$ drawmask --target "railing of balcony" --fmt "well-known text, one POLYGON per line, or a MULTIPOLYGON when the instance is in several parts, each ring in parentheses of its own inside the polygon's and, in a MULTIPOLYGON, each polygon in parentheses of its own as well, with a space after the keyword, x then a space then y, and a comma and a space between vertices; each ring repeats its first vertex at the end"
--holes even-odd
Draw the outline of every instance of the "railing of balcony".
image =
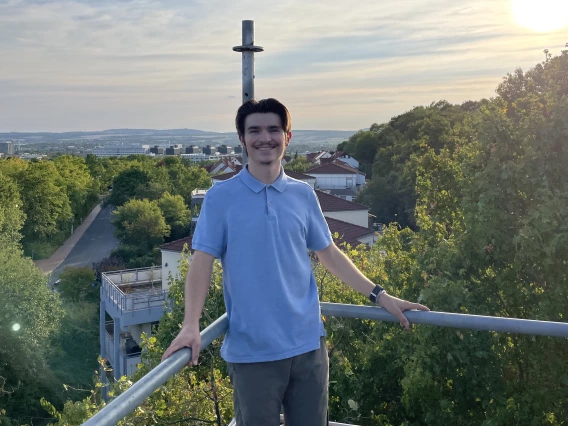
POLYGON ((114 336, 112 335, 113 325, 113 321, 107 321, 105 325, 105 346, 104 348, 106 357, 114 369, 116 369, 125 375, 130 376, 133 374, 141 360, 141 352, 127 353, 122 348, 119 353, 119 359, 115 361, 114 342, 114 336))
POLYGON ((114 306, 123 311, 133 311, 162 306, 167 299, 168 290, 162 289, 161 277, 162 273, 161 268, 143 268, 112 272, 102 273, 102 289, 106 294, 114 306))
MULTIPOLYGON (((410 311, 404 313, 411 323, 444 327, 524 334, 568 338, 568 323, 517 319, 438 312, 410 311)), ((178 351, 151 371, 137 382, 129 389, 111 402, 93 417, 85 422, 83 426, 112 426, 129 414, 160 386, 176 373, 186 366, 191 358, 191 349, 185 348, 178 351)), ((322 315, 394 322, 400 321, 384 309, 374 306, 364 306, 328 303, 321 303, 322 315)), ((228 319, 225 313, 201 333, 202 343, 202 350, 227 331, 228 319)))

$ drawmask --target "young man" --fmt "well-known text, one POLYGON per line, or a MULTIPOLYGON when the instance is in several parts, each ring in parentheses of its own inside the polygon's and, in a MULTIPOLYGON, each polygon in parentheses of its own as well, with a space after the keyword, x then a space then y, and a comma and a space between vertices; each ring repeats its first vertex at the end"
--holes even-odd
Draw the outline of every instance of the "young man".
POLYGON ((185 284, 185 317, 182 329, 164 354, 163 360, 184 346, 192 349, 192 364, 197 364, 201 344, 199 321, 210 283, 214 258, 220 258, 223 266, 224 295, 230 325, 220 354, 228 363, 228 370, 234 390, 234 404, 238 426, 277 426, 282 405, 287 426, 322 426, 326 424, 328 399, 328 359, 315 279, 311 267, 308 251, 315 252, 320 262, 339 279, 386 309, 400 320, 401 325, 408 329, 410 324, 401 312, 411 309, 429 310, 424 306, 395 298, 367 279, 335 245, 313 189, 308 184, 291 178, 283 173, 281 161, 292 136, 290 115, 286 107, 273 98, 259 101, 252 100, 242 105, 237 112, 236 125, 240 141, 248 157, 248 165, 238 175, 211 188, 205 197, 191 247, 195 250, 185 284))

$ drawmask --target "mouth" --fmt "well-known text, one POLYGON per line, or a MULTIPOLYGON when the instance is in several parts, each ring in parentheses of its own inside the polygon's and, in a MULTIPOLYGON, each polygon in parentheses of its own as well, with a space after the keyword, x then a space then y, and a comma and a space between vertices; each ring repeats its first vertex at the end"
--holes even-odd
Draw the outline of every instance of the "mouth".
POLYGON ((275 146, 258 146, 253 148, 260 151, 268 151, 273 149, 277 147, 275 146))

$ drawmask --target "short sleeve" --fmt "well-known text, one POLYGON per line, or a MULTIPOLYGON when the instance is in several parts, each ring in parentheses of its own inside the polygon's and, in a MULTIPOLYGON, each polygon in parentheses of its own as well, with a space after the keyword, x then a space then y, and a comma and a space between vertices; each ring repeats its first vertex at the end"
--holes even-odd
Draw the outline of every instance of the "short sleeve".
POLYGON ((331 234, 315 192, 311 190, 308 197, 308 202, 309 210, 308 214, 307 245, 308 250, 313 251, 318 251, 326 248, 333 242, 331 234))
POLYGON ((223 203, 216 203, 216 198, 214 193, 208 192, 205 196, 198 219, 195 231, 192 240, 192 249, 208 253, 217 258, 221 258, 224 254, 226 247, 226 223, 224 215, 223 203))

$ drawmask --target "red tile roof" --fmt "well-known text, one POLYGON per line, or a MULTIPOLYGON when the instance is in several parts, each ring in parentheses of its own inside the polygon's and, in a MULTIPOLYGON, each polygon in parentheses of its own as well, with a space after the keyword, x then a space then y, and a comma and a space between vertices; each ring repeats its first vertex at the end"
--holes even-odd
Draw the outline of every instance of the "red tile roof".
POLYGON ((286 175, 295 179, 302 180, 311 179, 315 179, 315 177, 307 175, 307 174, 297 172, 285 169, 284 171, 286 175))
POLYGON ((310 162, 315 162, 319 160, 321 156, 325 154, 327 152, 325 151, 317 151, 319 152, 308 153, 306 156, 307 161, 310 162))
POLYGON ((362 175, 366 174, 362 172, 349 166, 344 165, 340 164, 333 162, 335 163, 331 163, 320 165, 308 170, 306 173, 309 174, 342 174, 353 173, 362 175))
POLYGON ((159 249, 171 251, 182 252, 183 250, 184 244, 187 244, 189 250, 190 249, 191 250, 192 241, 192 237, 188 236, 165 244, 159 247, 161 248, 159 249))
POLYGON ((347 243, 354 247, 355 247, 362 243, 357 239, 375 234, 374 230, 331 218, 325 217, 326 221, 333 236, 335 233, 339 234, 339 238, 334 238, 335 244, 347 243))
POLYGON ((234 171, 236 172, 231 172, 218 175, 212 177, 213 180, 221 180, 221 181, 230 179, 231 178, 239 173, 238 171, 234 171))
POLYGON ((323 212, 330 211, 362 210, 367 210, 368 212, 369 208, 361 204, 350 201, 345 200, 318 190, 316 190, 316 194, 323 212))

